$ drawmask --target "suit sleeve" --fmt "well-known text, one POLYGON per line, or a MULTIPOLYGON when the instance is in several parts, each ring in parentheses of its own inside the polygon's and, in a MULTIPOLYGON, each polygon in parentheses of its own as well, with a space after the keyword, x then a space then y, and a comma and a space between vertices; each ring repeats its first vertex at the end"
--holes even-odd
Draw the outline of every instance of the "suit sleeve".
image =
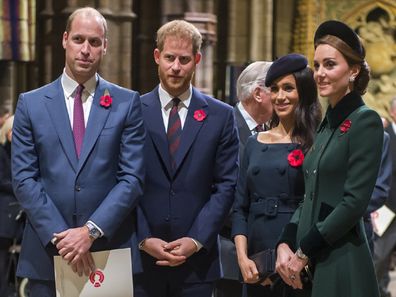
POLYGON ((37 233, 43 245, 46 246, 52 238, 54 232, 60 232, 69 228, 61 214, 51 199, 46 192, 41 182, 38 153, 37 154, 34 136, 26 100, 27 98, 22 94, 19 98, 15 114, 13 127, 12 150, 12 156, 11 161, 13 177, 13 186, 16 197, 20 204, 27 214, 29 221, 37 233))
POLYGON ((145 136, 145 131, 143 123, 140 101, 140 97, 137 92, 133 92, 129 109, 120 141, 119 168, 116 178, 117 183, 89 219, 97 224, 102 230, 107 238, 111 238, 128 214, 137 206, 139 197, 141 197, 143 192, 144 168, 144 163, 143 148, 145 136))
POLYGON ((385 204, 386 199, 389 195, 392 179, 392 160, 390 152, 390 138, 388 133, 384 131, 383 147, 382 151, 381 162, 379 172, 371 198, 369 204, 366 215, 370 215, 370 213, 375 211, 385 204))
POLYGON ((215 164, 213 165, 214 179, 212 187, 213 188, 211 196, 207 203, 203 207, 196 218, 189 231, 188 236, 200 242, 205 249, 210 249, 217 240, 217 236, 228 214, 233 203, 238 172, 238 158, 239 142, 237 129, 233 111, 230 107, 227 111, 221 135, 218 144, 215 160, 215 164))
POLYGON ((377 113, 371 110, 365 110, 358 115, 348 133, 350 133, 348 157, 348 170, 344 186, 342 199, 327 217, 322 221, 316 223, 300 241, 300 246, 303 252, 309 257, 314 256, 321 250, 326 247, 333 245, 350 231, 359 221, 366 211, 376 180, 380 163, 383 138, 383 129, 381 121, 377 113))

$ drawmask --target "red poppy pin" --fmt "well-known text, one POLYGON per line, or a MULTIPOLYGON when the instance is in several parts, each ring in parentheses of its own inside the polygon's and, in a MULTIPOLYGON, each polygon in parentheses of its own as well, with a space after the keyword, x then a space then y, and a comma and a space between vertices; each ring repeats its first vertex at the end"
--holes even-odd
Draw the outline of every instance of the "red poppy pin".
POLYGON ((351 126, 351 122, 352 124, 351 120, 347 119, 340 125, 340 127, 339 128, 342 134, 346 133, 350 128, 351 126))
POLYGON ((205 114, 204 110, 200 109, 201 110, 196 110, 194 113, 194 119, 200 122, 204 120, 206 117, 206 112, 205 114))
POLYGON ((100 105, 105 108, 109 108, 111 106, 112 102, 112 97, 111 97, 109 92, 106 88, 104 93, 103 96, 100 97, 100 105))
POLYGON ((304 155, 301 149, 296 149, 292 151, 288 154, 288 161, 290 165, 290 166, 295 167, 300 167, 303 163, 304 159, 304 155))

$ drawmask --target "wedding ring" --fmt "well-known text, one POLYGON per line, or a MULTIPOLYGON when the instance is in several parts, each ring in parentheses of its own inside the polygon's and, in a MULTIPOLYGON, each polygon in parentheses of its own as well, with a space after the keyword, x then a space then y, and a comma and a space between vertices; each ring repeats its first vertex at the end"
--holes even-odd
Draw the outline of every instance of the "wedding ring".
POLYGON ((296 278, 296 276, 294 275, 290 275, 290 278, 293 282, 296 278))

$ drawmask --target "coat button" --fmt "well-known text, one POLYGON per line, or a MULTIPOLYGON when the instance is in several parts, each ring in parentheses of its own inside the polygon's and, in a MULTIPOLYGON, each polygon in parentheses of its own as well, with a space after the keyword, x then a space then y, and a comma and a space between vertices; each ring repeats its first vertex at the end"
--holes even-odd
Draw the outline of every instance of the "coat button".
POLYGON ((165 221, 168 222, 169 222, 170 219, 168 215, 166 218, 165 216, 165 221))
POLYGON ((77 186, 76 184, 75 189, 77 192, 81 191, 81 188, 78 184, 77 186))
POLYGON ((171 189, 170 194, 171 196, 175 196, 175 192, 172 190, 171 189))

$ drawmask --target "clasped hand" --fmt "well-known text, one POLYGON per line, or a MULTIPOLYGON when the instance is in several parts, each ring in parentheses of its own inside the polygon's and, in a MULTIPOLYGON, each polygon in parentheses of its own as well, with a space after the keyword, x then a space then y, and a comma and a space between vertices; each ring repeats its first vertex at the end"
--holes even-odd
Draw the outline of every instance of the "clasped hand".
POLYGON ((300 275, 302 270, 307 264, 308 260, 301 259, 294 254, 291 250, 287 244, 283 243, 278 246, 277 251, 277 257, 275 269, 282 278, 284 282, 295 289, 302 289, 303 287, 300 275))
POLYGON ((80 276, 84 274, 88 276, 92 272, 96 270, 94 261, 91 254, 89 250, 93 242, 88 233, 88 229, 85 227, 80 227, 76 228, 71 228, 59 233, 54 233, 56 247, 60 256, 71 265, 73 271, 80 276))
POLYGON ((162 266, 178 266, 184 263, 187 259, 189 257, 197 251, 197 247, 191 238, 184 237, 171 242, 167 242, 161 239, 157 238, 150 238, 146 239, 144 247, 144 251, 153 257, 157 259, 156 264, 162 266))

